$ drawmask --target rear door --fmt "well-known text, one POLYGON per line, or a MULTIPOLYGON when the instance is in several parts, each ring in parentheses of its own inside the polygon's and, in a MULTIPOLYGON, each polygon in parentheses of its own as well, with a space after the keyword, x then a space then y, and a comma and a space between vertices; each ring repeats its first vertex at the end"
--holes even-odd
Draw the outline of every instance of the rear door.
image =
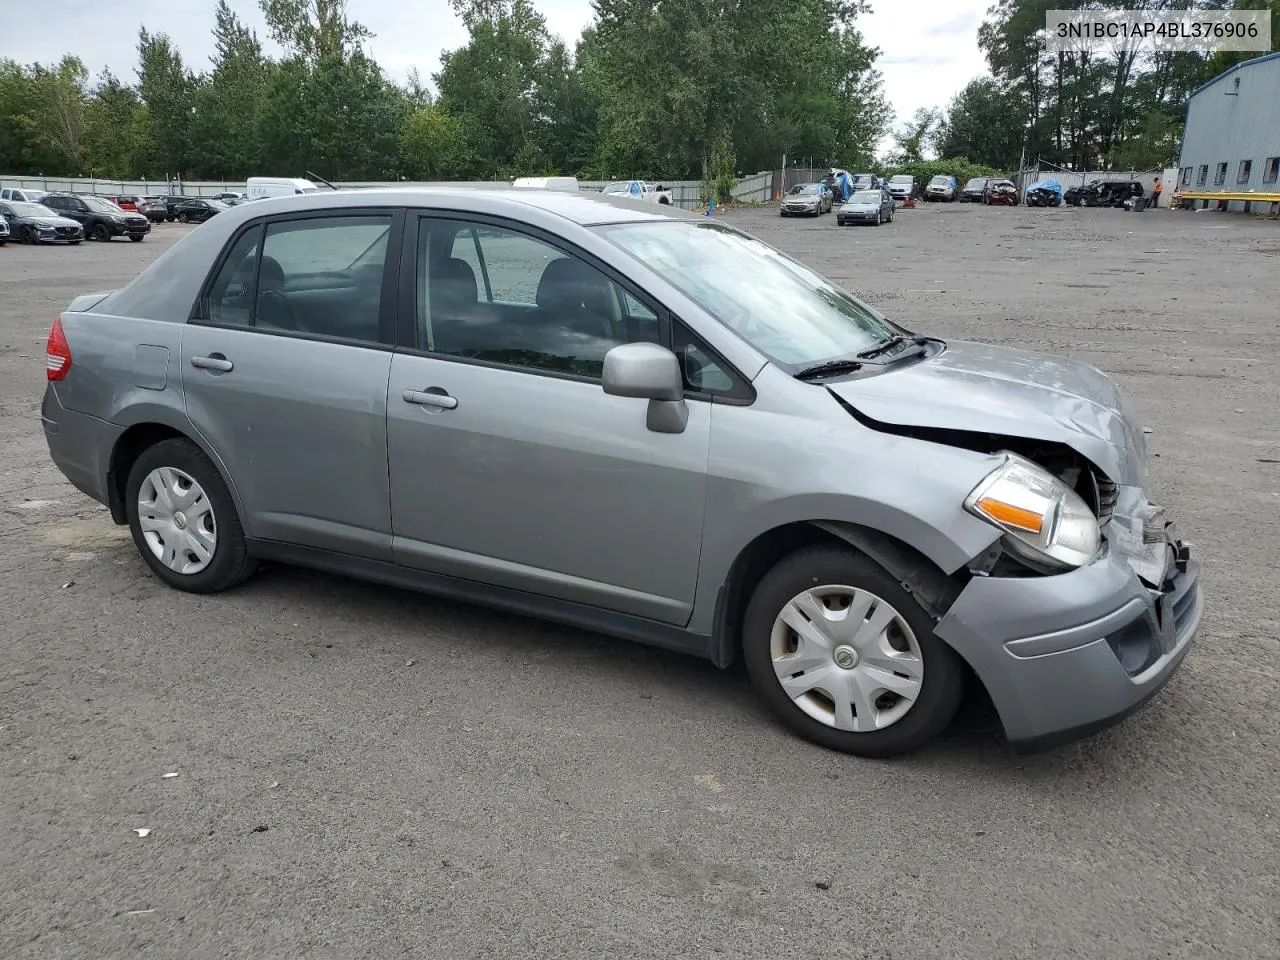
POLYGON ((403 217, 399 211, 373 210, 287 217, 244 229, 229 247, 183 336, 183 380, 188 416, 228 466, 244 506, 249 536, 378 559, 391 559, 386 449, 386 400, 393 339, 397 256, 403 217))
POLYGON ((519 226, 424 216, 408 228, 416 242, 402 267, 402 300, 412 312, 402 316, 402 349, 393 360, 388 405, 389 460, 396 560, 407 566, 681 625, 690 617, 696 584, 706 492, 711 403, 691 403, 687 429, 681 434, 657 434, 646 429, 646 401, 605 395, 599 383, 604 353, 619 343, 638 340, 665 342, 657 307, 560 241, 519 226))

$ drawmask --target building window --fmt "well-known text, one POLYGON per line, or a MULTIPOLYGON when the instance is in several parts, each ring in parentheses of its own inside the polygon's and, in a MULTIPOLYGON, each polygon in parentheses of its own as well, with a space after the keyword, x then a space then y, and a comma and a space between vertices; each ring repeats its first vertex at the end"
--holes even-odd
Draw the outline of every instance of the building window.
POLYGON ((1197 181, 1197 185, 1202 186, 1206 184, 1208 173, 1208 164, 1200 165, 1197 181))
POLYGON ((1220 162, 1217 166, 1214 181, 1215 185, 1221 185, 1225 183, 1227 172, 1228 162, 1220 162))
POLYGON ((1263 177, 1263 183, 1276 183, 1280 176, 1280 157, 1274 157, 1266 159, 1263 177))
POLYGON ((1251 177, 1251 160, 1241 160, 1239 166, 1237 180, 1237 184, 1247 184, 1251 177))
POLYGON ((1187 167, 1181 169, 1180 186, 1185 187, 1191 184, 1190 183, 1192 174, 1192 167, 1187 167))

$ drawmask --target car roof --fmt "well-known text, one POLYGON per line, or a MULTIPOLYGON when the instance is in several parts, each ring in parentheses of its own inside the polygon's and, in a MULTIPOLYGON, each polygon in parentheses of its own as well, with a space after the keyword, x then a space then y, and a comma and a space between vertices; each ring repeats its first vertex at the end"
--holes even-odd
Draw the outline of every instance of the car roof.
POLYGON ((531 188, 503 187, 496 189, 486 183, 462 186, 416 187, 337 190, 256 201, 257 205, 246 217, 260 215, 265 211, 289 212, 324 211, 345 208, 415 206, 478 212, 486 211, 501 212, 493 207, 506 207, 511 215, 519 216, 519 207, 536 208, 582 226, 696 217, 697 215, 671 205, 641 204, 631 199, 610 197, 594 191, 572 193, 531 188))

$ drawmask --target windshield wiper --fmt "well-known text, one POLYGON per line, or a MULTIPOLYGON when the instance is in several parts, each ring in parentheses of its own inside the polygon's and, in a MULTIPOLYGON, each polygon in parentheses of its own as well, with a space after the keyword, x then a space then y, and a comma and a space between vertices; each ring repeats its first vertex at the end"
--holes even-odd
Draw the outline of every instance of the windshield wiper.
POLYGON ((863 364, 855 360, 847 359, 840 359, 822 363, 803 369, 794 375, 796 379, 803 380, 815 379, 823 377, 855 372, 862 369, 863 364))
POLYGON ((895 334, 875 347, 857 354, 859 359, 873 359, 889 353, 900 345, 911 343, 924 347, 928 341, 923 337, 909 337, 899 334, 895 334))

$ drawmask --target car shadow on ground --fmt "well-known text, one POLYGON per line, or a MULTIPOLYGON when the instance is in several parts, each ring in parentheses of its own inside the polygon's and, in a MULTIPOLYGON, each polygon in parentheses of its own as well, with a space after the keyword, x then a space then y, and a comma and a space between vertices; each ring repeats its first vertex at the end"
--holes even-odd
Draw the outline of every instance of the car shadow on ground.
POLYGON ((342 605, 345 615, 406 637, 426 659, 441 637, 485 646, 473 655, 505 662, 527 657, 556 658, 584 672, 583 684, 614 674, 619 682, 671 702, 697 699, 695 709, 707 709, 707 722, 732 722, 746 740, 764 743, 778 737, 805 756, 852 763, 887 763, 936 770, 954 767, 982 771, 998 780, 1018 776, 1034 785, 1042 773, 1046 789, 1062 775, 1064 768, 1086 768, 1098 777, 1130 768, 1147 737, 1173 736, 1158 699, 1135 718, 1086 739, 1034 754, 1018 754, 1005 740, 997 712, 981 684, 971 677, 962 707, 951 725, 937 740, 913 754, 887 761, 864 761, 820 748, 788 733, 757 698, 740 659, 724 671, 697 656, 686 655, 468 603, 300 568, 269 564, 234 592, 304 609, 320 597, 342 605))

